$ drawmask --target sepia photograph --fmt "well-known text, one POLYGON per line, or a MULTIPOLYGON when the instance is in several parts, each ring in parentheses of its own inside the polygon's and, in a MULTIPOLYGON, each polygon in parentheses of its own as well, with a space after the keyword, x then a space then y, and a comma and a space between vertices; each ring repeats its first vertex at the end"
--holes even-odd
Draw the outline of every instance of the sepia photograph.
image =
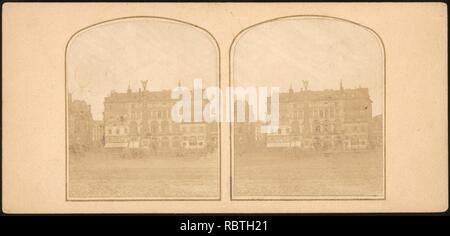
POLYGON ((172 87, 185 88, 188 93, 193 93, 192 86, 194 78, 201 78, 204 84, 218 85, 218 49, 214 38, 205 30, 193 25, 175 20, 155 17, 129 17, 100 23, 81 30, 72 36, 67 46, 66 58, 67 106, 67 196, 69 200, 98 199, 219 199, 220 186, 219 177, 219 122, 175 122, 172 118, 172 108, 178 100, 172 96, 172 87))
POLYGON ((448 211, 448 72, 447 5, 440 3, 241 3, 221 2, 199 3, 9 3, 2 4, 2 209, 5 214, 180 214, 183 219, 170 221, 170 227, 178 232, 268 231, 282 225, 264 218, 263 214, 365 214, 412 213, 436 214, 448 211), (238 219, 218 217, 215 221, 184 216, 189 214, 238 214, 238 219), (243 215, 261 215, 254 219, 243 215))
MULTIPOLYGON (((267 108, 273 119, 275 112, 279 124, 269 132, 264 132, 265 120, 260 118, 257 123, 247 119, 242 122, 234 121, 232 129, 233 134, 232 169, 233 183, 231 196, 235 199, 275 199, 306 198, 310 199, 337 198, 377 199, 384 198, 384 144, 383 139, 384 115, 384 49, 380 38, 373 30, 353 22, 333 17, 319 16, 292 16, 266 21, 242 30, 235 39, 230 53, 231 81, 234 87, 254 85, 273 87, 279 89, 276 109, 267 108)), ((247 113, 250 117, 260 111, 257 103, 242 99, 247 113)))

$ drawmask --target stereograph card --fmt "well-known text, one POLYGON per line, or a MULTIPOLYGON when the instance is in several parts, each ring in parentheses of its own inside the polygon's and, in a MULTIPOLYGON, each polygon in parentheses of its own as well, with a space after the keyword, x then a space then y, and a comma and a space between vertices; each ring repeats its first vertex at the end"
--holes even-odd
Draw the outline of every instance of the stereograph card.
POLYGON ((5 3, 3 7, 3 116, 2 205, 5 213, 246 213, 371 212, 442 212, 448 208, 447 84, 447 5, 440 3, 178 3, 89 4, 5 3))

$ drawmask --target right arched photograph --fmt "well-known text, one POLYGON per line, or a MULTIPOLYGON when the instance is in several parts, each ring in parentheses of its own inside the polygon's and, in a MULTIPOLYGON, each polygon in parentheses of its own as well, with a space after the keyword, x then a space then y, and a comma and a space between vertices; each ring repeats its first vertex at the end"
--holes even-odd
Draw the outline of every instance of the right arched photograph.
POLYGON ((381 37, 371 28, 349 20, 326 16, 287 16, 258 23, 242 30, 234 39, 230 49, 230 85, 242 93, 236 101, 235 108, 245 110, 245 117, 232 121, 231 130, 231 200, 348 199, 385 199, 385 52, 381 37))

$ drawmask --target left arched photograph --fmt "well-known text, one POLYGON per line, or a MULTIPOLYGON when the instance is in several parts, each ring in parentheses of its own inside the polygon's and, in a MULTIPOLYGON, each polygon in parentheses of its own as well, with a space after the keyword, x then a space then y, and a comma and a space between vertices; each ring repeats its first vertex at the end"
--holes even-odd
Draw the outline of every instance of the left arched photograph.
POLYGON ((174 106, 181 101, 176 91, 181 90, 188 96, 195 98, 195 90, 202 91, 196 87, 194 81, 201 81, 203 87, 210 86, 220 87, 219 50, 216 40, 208 31, 196 25, 174 19, 154 17, 127 17, 98 23, 79 30, 69 40, 66 47, 65 63, 66 97, 66 188, 67 200, 209 200, 220 200, 220 135, 219 122, 205 122, 201 119, 174 119, 174 106))

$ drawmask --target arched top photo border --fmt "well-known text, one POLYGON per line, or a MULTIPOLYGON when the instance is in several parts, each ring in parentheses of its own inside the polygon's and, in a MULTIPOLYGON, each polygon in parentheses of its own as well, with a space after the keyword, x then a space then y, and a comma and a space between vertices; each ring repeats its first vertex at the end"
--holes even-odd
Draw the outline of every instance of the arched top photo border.
POLYGON ((123 21, 144 19, 147 20, 154 20, 165 21, 169 23, 173 23, 182 24, 189 26, 195 29, 200 32, 204 33, 210 40, 216 49, 220 61, 220 48, 217 39, 213 35, 213 34, 206 29, 195 24, 181 20, 176 19, 172 18, 156 16, 128 16, 124 17, 115 18, 103 21, 84 27, 80 29, 70 36, 66 44, 65 49, 65 56, 67 59, 67 53, 70 45, 76 37, 87 31, 95 29, 95 27, 106 25, 113 23, 117 23, 123 21))
MULTIPOLYGON (((131 198, 123 199, 119 198, 115 199, 69 199, 68 192, 68 180, 69 176, 68 165, 68 107, 68 101, 67 94, 68 96, 67 85, 67 56, 69 47, 75 38, 85 32, 94 29, 99 26, 122 21, 144 19, 165 21, 171 23, 183 24, 191 27, 200 32, 205 34, 212 43, 217 53, 216 63, 217 61, 217 75, 218 87, 221 88, 221 51, 217 40, 213 35, 213 34, 204 28, 192 23, 172 18, 156 16, 128 16, 124 17, 120 17, 102 21, 89 25, 78 30, 69 37, 65 46, 64 57, 64 67, 65 111, 65 170, 65 201, 73 201, 96 202, 101 201, 105 202, 122 201, 221 201, 222 190, 221 183, 222 176, 221 175, 221 145, 218 146, 219 164, 219 193, 218 198, 205 198, 201 197, 189 198, 147 198, 143 199, 139 198, 131 198)), ((219 145, 221 141, 221 125, 219 121, 218 125, 219 131, 219 145)))
POLYGON ((294 198, 276 198, 280 196, 275 196, 268 198, 262 198, 257 196, 243 199, 237 198, 233 198, 234 160, 234 125, 230 125, 230 134, 229 138, 230 146, 230 174, 231 178, 230 185, 230 200, 233 201, 306 201, 304 200, 313 201, 324 201, 333 200, 337 201, 348 200, 386 200, 386 62, 385 45, 380 35, 374 30, 366 26, 353 21, 337 17, 321 15, 290 15, 270 19, 251 25, 239 31, 233 39, 229 48, 228 56, 229 66, 228 64, 229 74, 229 86, 233 87, 235 86, 232 65, 234 61, 233 52, 240 38, 253 28, 267 23, 284 20, 290 20, 298 18, 310 19, 317 18, 340 21, 358 26, 372 34, 377 40, 380 46, 383 62, 382 61, 383 70, 382 68, 383 90, 383 164, 383 198, 363 198, 356 196, 340 196, 336 198, 328 198, 330 197, 321 198, 318 195, 317 198, 304 198, 300 196, 291 196, 294 198))
MULTIPOLYGON (((288 15, 290 16, 285 16, 269 19, 249 26, 239 31, 233 39, 229 48, 229 82, 230 86, 234 86, 234 77, 232 82, 231 76, 233 78, 232 67, 232 63, 234 59, 234 51, 236 46, 241 38, 253 28, 269 23, 283 20, 308 19, 314 19, 314 18, 339 21, 352 24, 358 26, 372 34, 377 40, 380 46, 383 60, 382 67, 383 65, 383 77, 385 81, 386 59, 385 50, 385 45, 380 35, 374 30, 366 26, 353 21, 337 17, 321 15, 288 15)), ((385 82, 383 80, 384 86, 385 82)))

